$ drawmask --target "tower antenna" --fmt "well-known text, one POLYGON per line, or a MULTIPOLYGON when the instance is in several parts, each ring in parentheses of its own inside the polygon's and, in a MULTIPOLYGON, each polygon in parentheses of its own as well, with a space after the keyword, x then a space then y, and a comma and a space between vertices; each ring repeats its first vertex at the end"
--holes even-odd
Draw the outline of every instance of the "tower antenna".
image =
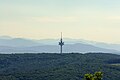
POLYGON ((60 47, 60 53, 64 52, 63 51, 62 52, 64 43, 62 37, 62 31, 61 33, 61 38, 59 43, 60 47))

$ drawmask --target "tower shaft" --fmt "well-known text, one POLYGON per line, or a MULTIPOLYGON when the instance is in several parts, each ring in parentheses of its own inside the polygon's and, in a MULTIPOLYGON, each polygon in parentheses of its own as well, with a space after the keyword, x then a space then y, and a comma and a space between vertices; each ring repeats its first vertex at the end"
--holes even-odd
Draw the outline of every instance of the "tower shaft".
POLYGON ((61 45, 60 53, 62 53, 62 47, 61 45))
POLYGON ((61 34, 61 38, 59 43, 60 47, 60 53, 64 52, 62 51, 63 49, 62 50, 64 43, 62 39, 62 32, 61 34))

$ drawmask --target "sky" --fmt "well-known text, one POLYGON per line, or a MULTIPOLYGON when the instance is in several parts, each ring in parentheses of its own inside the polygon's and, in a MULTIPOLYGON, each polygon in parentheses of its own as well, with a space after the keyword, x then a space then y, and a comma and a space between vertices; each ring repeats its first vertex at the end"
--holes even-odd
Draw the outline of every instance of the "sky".
POLYGON ((60 33, 63 32, 63 36, 66 38, 79 39, 84 39, 94 41, 104 42, 111 43, 119 43, 120 45, 120 0, 0 0, 0 36, 7 36, 23 38, 38 39, 46 39, 51 38, 56 39, 60 37, 60 33))

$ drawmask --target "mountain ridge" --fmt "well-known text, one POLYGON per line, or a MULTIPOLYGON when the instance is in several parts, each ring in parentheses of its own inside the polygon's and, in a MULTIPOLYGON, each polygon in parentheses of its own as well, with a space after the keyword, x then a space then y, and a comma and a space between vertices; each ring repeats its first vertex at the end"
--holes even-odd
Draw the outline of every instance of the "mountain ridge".
MULTIPOLYGON (((13 37, 6 38, 0 37, 0 52, 57 52, 55 53, 59 52, 59 44, 58 46, 59 39, 46 39, 36 40, 21 38, 11 38, 13 37)), ((64 52, 84 52, 82 53, 91 52, 105 52, 118 53, 120 52, 118 47, 118 49, 115 49, 115 48, 120 46, 118 43, 117 46, 113 48, 109 45, 113 45, 114 44, 103 43, 91 41, 80 39, 75 39, 65 38, 63 39, 65 43, 64 48, 64 52), (105 46, 99 45, 97 44, 102 44, 105 46)))

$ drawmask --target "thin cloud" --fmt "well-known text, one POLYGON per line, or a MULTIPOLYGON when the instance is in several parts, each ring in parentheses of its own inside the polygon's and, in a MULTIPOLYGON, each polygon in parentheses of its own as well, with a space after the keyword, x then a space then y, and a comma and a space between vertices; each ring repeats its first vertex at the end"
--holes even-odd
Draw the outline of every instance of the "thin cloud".
POLYGON ((120 20, 120 16, 110 16, 105 19, 112 20, 120 20))
POLYGON ((67 16, 69 17, 32 17, 32 20, 37 22, 48 23, 57 23, 70 22, 78 22, 79 21, 79 17, 67 16))

